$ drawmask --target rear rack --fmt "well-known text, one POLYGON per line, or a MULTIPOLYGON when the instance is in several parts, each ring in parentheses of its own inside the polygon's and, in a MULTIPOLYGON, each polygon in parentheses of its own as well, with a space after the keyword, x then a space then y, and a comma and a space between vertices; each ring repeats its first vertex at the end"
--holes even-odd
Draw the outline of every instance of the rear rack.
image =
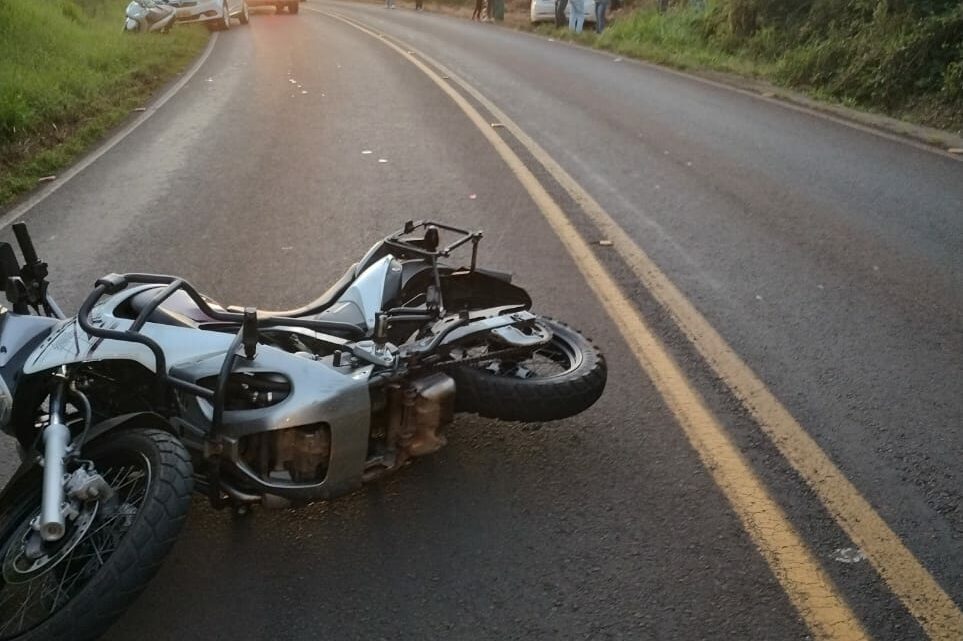
POLYGON ((429 220, 421 221, 407 221, 402 229, 384 239, 385 245, 422 256, 431 259, 433 263, 440 257, 448 257, 456 249, 471 241, 472 247, 471 271, 476 268, 478 243, 483 237, 483 231, 472 231, 429 220), (444 247, 439 249, 440 236, 438 230, 450 231, 460 236, 456 241, 444 247), (423 238, 404 238, 419 229, 425 229, 425 234, 423 238))

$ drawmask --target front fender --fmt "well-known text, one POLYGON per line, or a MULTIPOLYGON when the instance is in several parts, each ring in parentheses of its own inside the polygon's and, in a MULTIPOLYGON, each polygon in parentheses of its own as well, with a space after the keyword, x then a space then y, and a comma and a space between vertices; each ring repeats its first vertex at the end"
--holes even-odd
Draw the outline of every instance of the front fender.
POLYGON ((167 419, 159 414, 147 411, 130 413, 116 416, 91 426, 85 442, 89 443, 109 432, 137 427, 149 427, 159 429, 170 433, 175 436, 180 436, 167 419))

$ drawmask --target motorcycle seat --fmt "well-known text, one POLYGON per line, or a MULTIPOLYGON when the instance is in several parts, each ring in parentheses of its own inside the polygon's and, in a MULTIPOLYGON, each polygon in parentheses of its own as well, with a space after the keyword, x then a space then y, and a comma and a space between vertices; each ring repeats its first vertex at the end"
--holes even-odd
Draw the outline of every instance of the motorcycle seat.
MULTIPOLYGON (((363 334, 365 327, 363 315, 354 305, 338 305, 332 309, 332 305, 340 298, 357 276, 357 263, 348 269, 343 276, 318 298, 301 308, 287 311, 271 311, 259 310, 259 314, 322 321, 326 320, 355 325, 363 334)), ((200 327, 207 323, 221 323, 206 314, 184 290, 178 290, 160 305, 148 318, 150 322, 183 327, 200 327)), ((138 293, 131 297, 129 304, 135 316, 148 306, 163 286, 159 286, 138 293)), ((234 308, 226 307, 212 300, 208 300, 209 305, 216 311, 239 311, 234 308)))

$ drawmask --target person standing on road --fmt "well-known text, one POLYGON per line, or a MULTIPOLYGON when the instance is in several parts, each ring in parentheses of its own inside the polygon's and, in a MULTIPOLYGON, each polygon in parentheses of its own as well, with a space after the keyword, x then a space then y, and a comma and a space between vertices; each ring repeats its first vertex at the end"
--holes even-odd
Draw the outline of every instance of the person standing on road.
POLYGON ((596 33, 601 34, 605 27, 605 21, 609 0, 596 0, 595 8, 596 16, 596 33))
POLYGON ((555 5, 555 24, 556 28, 561 28, 565 26, 566 19, 565 18, 565 9, 568 4, 568 0, 556 0, 555 5))
POLYGON ((584 20, 584 0, 569 0, 570 7, 569 28, 576 33, 581 33, 582 31, 584 20))

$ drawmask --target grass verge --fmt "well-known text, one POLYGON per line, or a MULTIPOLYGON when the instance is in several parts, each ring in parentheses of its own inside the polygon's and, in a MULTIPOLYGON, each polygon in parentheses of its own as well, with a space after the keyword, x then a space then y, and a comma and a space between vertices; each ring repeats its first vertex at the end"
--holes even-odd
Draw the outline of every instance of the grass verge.
POLYGON ((203 48, 209 35, 201 28, 176 28, 169 34, 126 35, 122 30, 126 0, 1 0, 0 5, 0 207, 35 186, 41 177, 55 174, 148 99, 155 90, 181 71, 203 48))

